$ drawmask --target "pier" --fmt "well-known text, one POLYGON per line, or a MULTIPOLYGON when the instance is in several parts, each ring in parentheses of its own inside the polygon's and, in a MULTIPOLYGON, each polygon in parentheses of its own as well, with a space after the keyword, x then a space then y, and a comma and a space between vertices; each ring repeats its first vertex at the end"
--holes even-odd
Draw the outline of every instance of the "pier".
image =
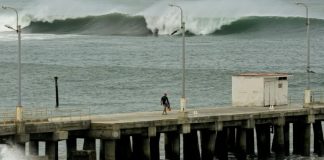
POLYGON ((18 146, 22 150, 29 148, 28 156, 32 159, 53 160, 58 160, 58 142, 63 141, 66 145, 66 160, 159 160, 162 156, 169 160, 212 160, 216 159, 223 160, 229 159, 229 155, 234 156, 239 160, 244 160, 254 156, 260 159, 266 159, 274 155, 276 159, 282 159, 292 154, 304 156, 310 156, 312 151, 321 158, 324 153, 324 143, 322 125, 324 118, 324 96, 317 96, 320 94, 305 89, 304 100, 301 104, 293 104, 288 98, 288 75, 279 73, 246 73, 232 77, 232 105, 220 107, 200 108, 182 109, 182 107, 175 107, 166 115, 162 115, 162 106, 160 111, 111 114, 101 115, 92 115, 90 109, 45 108, 31 110, 25 109, 22 115, 22 121, 15 121, 15 113, 0 112, 1 121, 0 130, 0 142, 18 146), (40 142, 45 142, 45 156, 39 156, 40 142), (77 150, 77 139, 84 139, 82 150, 77 150), (312 147, 310 142, 314 142, 312 147))
POLYGON ((316 103, 309 105, 293 105, 277 106, 272 109, 268 107, 220 107, 193 109, 182 112, 175 110, 165 115, 161 115, 162 111, 153 112, 126 113, 106 115, 86 115, 66 117, 51 117, 39 120, 27 119, 20 124, 12 122, 3 122, 0 126, 0 135, 2 142, 11 141, 24 149, 28 141, 30 155, 38 157, 39 142, 45 141, 46 159, 53 160, 58 160, 58 142, 65 139, 67 147, 67 160, 80 159, 96 160, 96 139, 100 139, 100 160, 123 160, 132 159, 155 160, 160 159, 160 147, 161 135, 164 133, 165 159, 179 160, 181 156, 185 160, 191 159, 198 160, 211 160, 215 157, 219 159, 227 159, 230 152, 238 159, 245 159, 249 156, 257 156, 261 159, 266 159, 272 152, 279 158, 291 154, 306 156, 311 155, 310 136, 312 125, 314 133, 314 152, 319 156, 323 156, 324 150, 324 142, 321 122, 324 118, 324 104, 316 103), (83 151, 76 151, 76 138, 84 138, 83 151), (180 148, 184 150, 180 156, 180 148), (293 143, 289 143, 292 136, 293 143), (293 131, 290 130, 292 124, 293 131), (253 140, 256 135, 256 141, 253 140))

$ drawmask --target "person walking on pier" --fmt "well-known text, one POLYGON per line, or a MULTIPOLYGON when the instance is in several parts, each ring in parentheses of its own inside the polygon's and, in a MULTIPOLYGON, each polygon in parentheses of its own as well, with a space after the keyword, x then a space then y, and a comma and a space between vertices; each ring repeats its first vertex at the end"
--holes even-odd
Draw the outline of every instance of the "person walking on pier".
POLYGON ((166 115, 167 113, 167 108, 170 112, 171 108, 170 107, 170 103, 167 96, 167 93, 164 93, 164 96, 162 96, 161 101, 161 106, 162 104, 164 108, 162 114, 162 115, 166 115))

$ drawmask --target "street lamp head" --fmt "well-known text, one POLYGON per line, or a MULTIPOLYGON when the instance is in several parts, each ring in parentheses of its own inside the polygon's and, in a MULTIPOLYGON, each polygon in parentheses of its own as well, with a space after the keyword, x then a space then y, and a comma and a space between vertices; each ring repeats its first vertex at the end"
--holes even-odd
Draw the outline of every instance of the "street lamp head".
POLYGON ((170 7, 174 7, 174 5, 173 4, 169 4, 170 7))
POLYGON ((300 2, 296 2, 296 5, 301 5, 305 7, 307 10, 308 6, 304 3, 300 2))
POLYGON ((14 28, 8 25, 6 25, 4 26, 10 29, 15 30, 14 28))
POLYGON ((9 7, 3 6, 2 7, 3 9, 7 9, 9 7))

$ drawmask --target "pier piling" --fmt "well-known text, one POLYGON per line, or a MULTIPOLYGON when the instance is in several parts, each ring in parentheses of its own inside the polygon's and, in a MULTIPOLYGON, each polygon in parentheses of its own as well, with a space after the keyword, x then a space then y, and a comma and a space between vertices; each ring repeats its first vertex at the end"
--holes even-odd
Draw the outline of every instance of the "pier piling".
POLYGON ((216 142, 215 147, 215 151, 214 151, 217 158, 221 160, 227 160, 228 158, 227 140, 227 129, 225 128, 223 128, 223 130, 217 132, 216 142))
POLYGON ((30 141, 29 144, 29 154, 32 155, 36 156, 39 155, 39 142, 37 141, 30 141))
POLYGON ((286 123, 284 127, 284 148, 285 156, 289 156, 290 154, 290 123, 286 123))
POLYGON ((247 140, 245 141, 249 142, 245 145, 247 145, 246 148, 247 146, 246 150, 247 154, 251 156, 255 156, 255 148, 254 143, 255 145, 254 137, 255 133, 254 135, 254 128, 250 128, 246 130, 247 137, 246 138, 247 140))
POLYGON ((216 140, 217 132, 213 130, 200 130, 201 142, 201 159, 204 160, 213 160, 215 156, 214 155, 215 146, 216 140))
POLYGON ((324 151, 324 143, 323 136, 322 125, 321 121, 315 121, 314 125, 313 123, 314 140, 314 153, 316 153, 319 157, 323 157, 324 151))
POLYGON ((116 141, 116 159, 119 160, 131 160, 132 153, 132 149, 130 140, 130 136, 124 135, 126 136, 121 136, 119 140, 118 138, 116 141))
POLYGON ((259 124, 261 125, 256 125, 257 143, 257 152, 259 159, 267 159, 270 155, 270 125, 268 124, 259 124))
POLYGON ((84 138, 83 150, 95 150, 96 148, 96 142, 94 138, 84 138))
POLYGON ((160 145, 159 147, 160 139, 160 133, 156 133, 156 136, 152 137, 150 137, 150 143, 151 159, 154 160, 160 160, 160 145))
POLYGON ((48 157, 48 160, 58 160, 58 142, 56 141, 46 141, 45 148, 45 153, 48 157))
POLYGON ((164 134, 165 136, 165 155, 166 159, 173 160, 180 160, 180 134, 176 132, 168 132, 164 134))
POLYGON ((133 135, 133 159, 150 160, 151 160, 151 157, 150 152, 151 154, 150 147, 150 138, 146 136, 140 135, 133 135))
POLYGON ((238 160, 246 160, 247 156, 247 129, 240 127, 238 128, 237 129, 237 134, 236 143, 237 141, 236 148, 236 153, 235 153, 238 160))
POLYGON ((104 159, 102 160, 116 160, 116 140, 112 139, 113 140, 103 140, 104 150, 104 159))
POLYGON ((200 154, 198 140, 197 130, 193 130, 189 133, 183 134, 183 159, 186 160, 191 160, 193 159, 198 160, 202 159, 200 158, 200 154))
POLYGON ((67 160, 73 160, 73 156, 72 155, 74 154, 71 154, 77 150, 77 142, 76 138, 72 137, 69 137, 66 141, 67 156, 67 160))

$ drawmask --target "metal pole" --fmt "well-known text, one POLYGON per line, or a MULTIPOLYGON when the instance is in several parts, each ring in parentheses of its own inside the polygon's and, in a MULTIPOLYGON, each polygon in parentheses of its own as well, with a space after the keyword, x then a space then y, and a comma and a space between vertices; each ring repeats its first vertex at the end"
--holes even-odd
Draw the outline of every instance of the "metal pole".
POLYGON ((55 82, 55 86, 56 100, 56 108, 60 107, 59 106, 59 100, 58 87, 58 77, 54 77, 55 82))
POLYGON ((16 108, 16 120, 18 121, 22 121, 22 115, 23 109, 22 111, 21 96, 21 27, 18 22, 19 18, 19 15, 17 9, 10 7, 6 6, 2 6, 3 9, 9 9, 13 10, 16 14, 16 29, 14 29, 10 27, 8 28, 15 30, 17 32, 18 36, 18 102, 16 108))
POLYGON ((19 83, 18 81, 19 85, 18 86, 19 90, 18 93, 19 91, 18 103, 18 107, 19 107, 23 106, 21 104, 21 26, 19 25, 17 25, 18 39, 19 52, 18 59, 18 79, 19 83))
POLYGON ((301 5, 305 7, 306 11, 306 24, 307 30, 306 34, 307 40, 307 65, 306 69, 307 75, 307 90, 311 89, 310 88, 310 71, 311 73, 310 66, 310 37, 309 32, 310 24, 310 20, 308 14, 308 6, 304 3, 296 3, 297 5, 301 5))
POLYGON ((185 22, 183 20, 183 11, 181 7, 177 5, 170 4, 171 7, 176 7, 180 9, 181 15, 181 23, 182 39, 182 94, 180 102, 180 110, 183 111, 185 110, 186 106, 185 88, 185 69, 186 71, 185 66, 185 22))
POLYGON ((181 21, 182 37, 182 75, 183 73, 182 78, 182 98, 185 98, 185 22, 183 20, 183 13, 181 8, 180 7, 181 13, 181 21))

